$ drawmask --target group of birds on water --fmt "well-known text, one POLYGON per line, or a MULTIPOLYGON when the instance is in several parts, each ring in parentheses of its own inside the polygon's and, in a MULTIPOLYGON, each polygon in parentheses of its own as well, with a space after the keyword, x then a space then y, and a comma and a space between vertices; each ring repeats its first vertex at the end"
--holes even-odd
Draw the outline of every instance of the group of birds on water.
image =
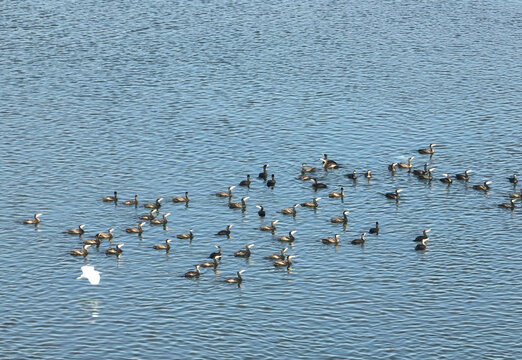
MULTIPOLYGON (((167 225, 170 212, 165 213, 158 217, 164 199, 160 197, 153 202, 144 204, 143 207, 151 210, 139 217, 142 221, 135 227, 126 228, 125 232, 140 235, 144 232, 143 226, 148 220, 151 225, 167 225)), ((406 169, 422 180, 433 181, 433 168, 429 168, 429 163, 425 163, 423 169, 413 169, 412 161, 415 156, 410 156, 406 162, 396 162, 389 165, 388 169, 393 176, 398 169, 406 169)), ((84 258, 88 255, 90 246, 99 247, 103 239, 111 242, 114 237, 114 229, 110 228, 105 232, 96 233, 93 239, 83 240, 83 248, 71 250, 70 255, 84 258)), ((201 268, 210 268, 217 269, 222 257, 220 245, 216 245, 217 250, 209 255, 210 260, 194 265, 196 269, 185 272, 184 277, 189 278, 199 278, 201 274, 201 268)), ((320 182, 312 175, 320 169, 308 167, 306 163, 302 163, 299 179, 305 181, 311 181, 313 190, 328 188, 326 184, 320 182)), ((273 266, 290 268, 296 255, 286 254, 288 246, 279 253, 269 255, 267 258, 273 261, 273 266)), ((233 189, 237 186, 229 186, 226 192, 216 192, 215 196, 228 199, 228 208, 245 210, 248 196, 241 198, 240 202, 233 202, 233 189)), ((320 197, 316 197, 308 202, 297 203, 290 207, 277 211, 284 215, 297 215, 297 207, 318 208, 320 197)), ((82 275, 77 278, 87 278, 91 284, 96 285, 100 282, 100 273, 88 264, 81 267, 82 275)), ((269 188, 274 188, 277 182, 274 173, 269 177, 267 169, 270 164, 264 164, 262 172, 258 174, 258 179, 263 180, 269 188)), ((417 236, 413 241, 419 243, 413 248, 417 251, 426 250, 430 228, 424 230, 422 235, 417 236)), ((514 210, 516 200, 522 199, 522 187, 519 193, 509 193, 510 203, 498 203, 499 207, 514 210)), ((327 154, 323 154, 322 160, 322 167, 324 171, 339 169, 340 165, 335 161, 327 158, 327 154)), ((113 255, 120 256, 123 252, 124 243, 119 243, 105 250, 107 256, 113 255)), ((249 258, 254 244, 250 243, 243 249, 236 251, 233 255, 240 258, 249 258)), ((349 210, 344 210, 341 216, 332 217, 329 222, 341 224, 346 228, 349 210)), ((277 241, 293 244, 297 230, 291 230, 287 235, 277 237, 277 241)), ((169 252, 171 245, 172 239, 168 239, 163 243, 152 245, 153 249, 169 252)), ((242 269, 237 272, 237 276, 226 279, 225 282, 239 285, 243 282, 242 273, 246 271, 242 269)), ((339 233, 331 237, 326 237, 318 240, 326 245, 339 244, 339 233)), ((488 192, 490 188, 491 180, 486 180, 482 184, 472 185, 473 190, 488 192)), ((399 202, 402 189, 395 189, 394 191, 382 194, 387 198, 399 202)), ((171 199, 172 203, 184 203, 188 206, 190 199, 187 191, 184 196, 178 196, 171 199)), ((277 220, 273 220, 270 225, 259 226, 258 230, 275 233, 277 220)), ((67 230, 67 234, 83 236, 85 232, 83 225, 67 230)), ((117 204, 119 200, 117 190, 113 195, 103 197, 101 201, 117 204)), ((457 181, 469 181, 470 169, 454 176, 457 181)), ((24 224, 39 225, 41 213, 36 213, 33 218, 23 221, 24 224)), ((177 234, 177 238, 192 241, 194 234, 192 228, 186 233, 177 234)), ((428 148, 424 148, 417 150, 421 154, 433 155, 436 144, 430 144, 428 148)), ((328 193, 329 198, 344 198, 344 189, 341 185, 340 190, 328 193)), ((363 232, 360 237, 350 241, 354 245, 364 245, 366 238, 367 232, 363 232)), ((218 231, 216 235, 230 237, 232 224, 228 224, 225 229, 218 231)), ((134 199, 123 201, 123 205, 138 207, 138 195, 134 195, 134 199)), ((449 173, 443 173, 443 177, 438 180, 448 185, 454 182, 449 173)), ((239 186, 250 187, 251 181, 251 176, 247 175, 245 180, 240 182, 239 186)), ((357 170, 352 171, 345 176, 355 182, 358 177, 357 170)), ((368 233, 378 235, 380 223, 376 222, 375 227, 369 228, 368 233)), ((506 179, 516 187, 518 180, 516 173, 506 179)), ((257 205, 259 217, 266 217, 266 212, 262 205, 257 205)), ((370 181, 372 175, 371 170, 367 170, 362 176, 370 181)))

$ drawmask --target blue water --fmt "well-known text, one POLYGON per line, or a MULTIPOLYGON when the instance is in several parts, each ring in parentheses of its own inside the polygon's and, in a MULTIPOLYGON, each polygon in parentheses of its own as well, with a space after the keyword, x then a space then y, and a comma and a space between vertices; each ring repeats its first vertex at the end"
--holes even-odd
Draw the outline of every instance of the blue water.
POLYGON ((520 189, 505 179, 522 171, 522 20, 521 1, 270 1, 259 3, 247 1, 50 1, 2 2, 0 8, 0 100, 2 209, 0 216, 1 359, 70 359, 231 358, 522 359, 521 204, 513 212, 495 206, 520 189), (423 182, 404 170, 391 177, 386 165, 412 157, 415 169, 431 159, 415 150, 438 143, 430 162, 436 178, 473 169, 469 183, 423 182), (81 239, 63 232, 84 223, 87 237, 114 226, 116 243, 126 243, 121 257, 106 257, 107 240, 84 259, 70 256, 68 251, 81 247, 81 239), (140 205, 164 196, 162 213, 171 212, 167 228, 145 225, 142 238, 123 230, 138 223, 138 216, 149 212, 140 205), (318 167, 325 152, 343 168, 316 174, 330 188, 314 192, 310 183, 297 180, 302 162, 318 167), (291 269, 277 269, 264 257, 286 246, 274 238, 298 230, 288 253, 297 255, 291 269), (252 173, 251 189, 234 188, 234 201, 249 195, 246 212, 228 209, 226 200, 211 195, 243 180, 252 173), (183 274, 208 257, 219 243, 224 255, 217 271, 204 269, 199 280, 184 279, 183 274), (322 197, 316 210, 299 208, 295 219, 276 212, 297 202, 311 201, 314 196, 322 197), (100 286, 76 279, 83 264, 90 264, 102 272, 100 286), (116 189, 123 201, 139 195, 139 208, 101 202, 116 189), (426 252, 415 252, 412 240, 426 228, 432 228, 426 252), (278 181, 274 189, 267 188, 257 176, 266 162, 278 181), (349 244, 376 223, 380 222, 380 235, 368 235, 364 247, 349 244), (370 183, 361 177, 355 184, 343 175, 353 170, 374 172, 370 183), (328 222, 344 210, 350 210, 348 228, 328 222), (234 258, 232 253, 254 242, 250 260, 234 258), (174 238, 169 255, 150 248, 170 237, 174 238), (340 246, 325 246, 317 240, 340 233, 340 246), (275 237, 256 228, 278 218, 275 237), (245 268, 241 288, 223 282, 245 268), (169 201, 187 191, 192 199, 188 207, 169 201), (37 212, 43 213, 39 227, 20 224, 37 212), (488 195, 471 189, 489 178, 493 181, 488 195), (398 204, 381 194, 402 188, 402 200, 398 204), (341 185, 345 188, 344 202, 326 196, 341 185), (193 228, 195 237, 191 244, 174 236, 193 228), (233 223, 231 239, 213 235, 233 223), (265 205, 266 219, 258 218, 256 204, 265 205))

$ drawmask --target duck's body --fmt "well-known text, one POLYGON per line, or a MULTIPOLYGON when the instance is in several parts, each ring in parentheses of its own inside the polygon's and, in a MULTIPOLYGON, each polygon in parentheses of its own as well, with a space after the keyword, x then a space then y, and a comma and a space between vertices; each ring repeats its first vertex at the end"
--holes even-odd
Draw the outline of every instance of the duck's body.
POLYGON ((228 206, 229 208, 234 209, 239 209, 246 210, 246 200, 250 198, 248 197, 244 197, 241 199, 241 203, 240 203, 229 201, 228 206))
POLYGON ((265 164, 263 167, 263 172, 259 173, 258 178, 260 178, 266 180, 268 175, 267 170, 267 166, 268 168, 269 164, 265 164))
POLYGON ((300 204, 294 204, 292 208, 285 208, 278 212, 285 215, 291 215, 295 216, 297 213, 296 208, 300 206, 300 204))
POLYGON ((192 240, 194 236, 192 228, 191 230, 190 228, 189 233, 182 233, 175 236, 179 239, 187 239, 192 240))
POLYGON ((164 225, 168 223, 167 217, 172 213, 165 213, 164 215, 163 213, 162 219, 155 218, 151 220, 150 219, 150 224, 155 225, 164 225))
POLYGON ((80 224, 78 228, 73 228, 68 230, 67 232, 68 234, 79 235, 83 235, 85 231, 84 230, 85 225, 82 224, 81 226, 80 224))
POLYGON ((215 196, 227 198, 231 198, 233 194, 232 193, 232 189, 236 188, 234 187, 236 186, 229 186, 227 192, 221 192, 215 193, 215 196))
POLYGON ((217 256, 221 256, 221 247, 217 245, 215 247, 219 250, 216 252, 212 252, 209 256, 209 258, 213 259, 217 256))
POLYGON ((371 172, 371 170, 367 170, 365 174, 364 173, 364 177, 368 179, 368 180, 372 177, 371 172))
POLYGON ((101 239, 97 234, 95 239, 88 239, 84 241, 84 245, 96 245, 96 247, 99 247, 102 239, 101 239))
POLYGON ((251 253, 250 248, 254 246, 254 244, 250 244, 246 245, 245 249, 242 249, 235 252, 234 255, 236 257, 241 257, 246 258, 250 257, 251 253))
POLYGON ((489 184, 493 181, 489 180, 488 180, 483 183, 484 184, 475 185, 472 187, 473 189, 486 192, 490 190, 489 184))
POLYGON ((363 233, 360 238, 352 240, 351 243, 351 244, 356 245, 360 244, 364 244, 365 240, 365 237, 366 233, 363 233))
POLYGON ((416 242, 421 242, 423 240, 428 238, 428 232, 432 231, 431 230, 431 228, 429 228, 424 230, 423 229, 423 234, 416 237, 413 241, 416 242))
POLYGON ((121 249, 124 245, 122 242, 121 244, 117 244, 115 248, 110 248, 106 250, 106 255, 119 255, 122 253, 122 249, 121 249))
POLYGON ((379 224, 377 221, 375 227, 369 229, 369 233, 378 235, 379 233, 379 224))
POLYGON ((217 268, 218 264, 218 260, 221 259, 221 255, 218 255, 214 257, 212 262, 204 262, 198 265, 201 267, 205 267, 207 268, 212 267, 215 269, 217 268))
POLYGON ((293 242, 295 239, 294 235, 297 231, 298 230, 294 230, 290 231, 288 236, 281 236, 277 238, 278 241, 287 242, 293 242))
POLYGON ((36 213, 33 218, 34 219, 28 219, 23 221, 23 224, 33 224, 35 225, 40 223, 42 221, 38 218, 43 214, 39 213, 36 213))
POLYGON ((271 176, 271 179, 266 182, 268 183, 266 183, 268 187, 274 187, 276 183, 275 176, 273 173, 271 176))
POLYGON ((175 203, 188 203, 190 200, 188 193, 189 192, 185 192, 185 196, 181 196, 173 197, 172 200, 175 203))
POLYGON ((520 193, 512 193, 508 196, 511 198, 518 199, 522 199, 522 187, 520 190, 520 193))
POLYGON ((352 171, 354 172, 345 175, 346 177, 355 181, 357 178, 357 171, 355 170, 352 171))
POLYGON ((399 193, 403 190, 399 189, 396 189, 395 192, 387 193, 386 192, 385 196, 390 199, 399 200, 399 193))
POLYGON ((250 178, 250 174, 247 174, 247 179, 240 182, 239 185, 240 186, 244 186, 249 187, 251 182, 250 178))
POLYGON ((225 282, 230 283, 235 283, 240 284, 242 281, 243 280, 241 276, 242 273, 246 271, 244 270, 239 270, 237 273, 237 277, 230 278, 226 280, 225 281, 225 282))
POLYGON ((285 266, 289 268, 290 267, 292 263, 291 259, 295 257, 297 255, 287 255, 285 259, 274 261, 273 265, 276 267, 283 267, 285 266))
POLYGON ((425 163, 424 165, 424 169, 422 170, 417 169, 413 170, 413 174, 417 176, 423 175, 427 173, 428 169, 428 163, 425 163))
POLYGON ((319 159, 322 161, 322 165, 324 169, 335 169, 339 168, 339 164, 332 160, 328 160, 327 155, 328 154, 323 154, 323 158, 319 159))
POLYGON ((157 198, 155 202, 153 203, 148 203, 144 205, 144 208, 159 209, 161 206, 161 201, 164 199, 162 198, 157 198))
POLYGON ((434 151, 433 147, 437 145, 435 144, 431 144, 430 143, 429 148, 423 148, 418 150, 419 153, 422 154, 430 154, 430 155, 434 153, 434 151))
POLYGON ((339 217, 333 217, 329 220, 333 223, 341 223, 345 224, 349 221, 348 220, 347 214, 350 212, 346 210, 344 211, 343 212, 343 216, 339 217))
POLYGON ((98 237, 100 237, 100 239, 112 239, 114 237, 113 232, 114 229, 110 227, 106 233, 102 232, 95 235, 98 237))
POLYGON ((509 182, 516 185, 518 182, 517 174, 513 174, 513 175, 514 176, 510 177, 507 178, 509 182))
POLYGON ((335 192, 335 191, 328 194, 329 197, 332 198, 344 198, 344 189, 341 185, 340 190, 340 192, 335 192))
POLYGON ((155 219, 155 215, 153 214, 155 213, 159 210, 156 209, 152 209, 148 215, 141 215, 139 218, 139 219, 144 220, 150 220, 155 219))
POLYGON ((397 166, 402 169, 411 169, 412 167, 412 159, 415 157, 411 156, 413 157, 408 158, 408 162, 406 163, 397 163, 397 166))
POLYGON ((458 180, 468 181, 469 179, 469 173, 473 171, 469 169, 468 170, 464 170, 466 171, 462 174, 456 174, 455 177, 458 180))
POLYGON ((70 250, 70 255, 75 256, 84 256, 84 257, 88 255, 88 251, 87 249, 92 245, 85 244, 82 249, 75 249, 71 251, 70 250))
POLYGON ((131 227, 126 229, 125 231, 128 233, 134 233, 141 234, 143 233, 143 229, 142 226, 146 223, 144 222, 140 222, 137 227, 131 227))
POLYGON ((136 194, 134 198, 134 200, 128 200, 123 202, 123 205, 133 205, 137 206, 138 202, 138 195, 136 194))
POLYGON ((427 238, 425 239, 423 239, 420 244, 417 244, 415 248, 416 251, 421 251, 426 250, 426 241, 429 239, 427 238))
POLYGON ((339 234, 335 234, 334 237, 329 237, 321 239, 321 242, 324 244, 338 244, 339 242, 339 234))
POLYGON ((114 191, 114 196, 106 196, 102 198, 102 201, 107 202, 116 202, 118 201, 117 192, 118 191, 114 191))
POLYGON ((218 235, 223 235, 230 236, 231 231, 230 230, 233 225, 231 224, 227 226, 225 230, 218 231, 217 234, 218 235))
POLYGON ((453 180, 450 178, 449 174, 445 173, 446 174, 441 174, 445 177, 438 179, 442 182, 447 184, 451 184, 453 180))
POLYGON ((258 216, 263 217, 267 216, 266 215, 266 213, 263 206, 262 205, 258 205, 255 207, 259 208, 258 215, 258 216))
POLYGON ((509 203, 504 203, 498 204, 498 207, 507 208, 513 210, 515 207, 515 199, 511 199, 509 203))
POLYGON ((268 256, 268 259, 275 260, 284 260, 285 258, 285 253, 288 249, 289 248, 286 248, 282 249, 280 254, 272 254, 268 256))
POLYGON ((315 208, 318 207, 318 200, 322 199, 320 197, 316 197, 315 199, 314 197, 312 202, 304 202, 300 204, 303 207, 315 208))
POLYGON ((259 230, 264 231, 269 231, 274 232, 276 230, 276 226, 275 225, 278 221, 279 220, 275 220, 271 222, 271 225, 266 225, 259 227, 259 230))
POLYGON ((196 278, 200 276, 200 273, 199 264, 197 265, 195 265, 196 270, 194 271, 189 271, 184 274, 184 277, 189 278, 196 278))
POLYGON ((301 174, 304 175, 306 173, 315 172, 316 170, 316 168, 312 167, 308 167, 307 168, 306 163, 302 163, 301 174))
POLYGON ((164 250, 168 252, 169 251, 171 246, 170 243, 172 240, 167 238, 164 244, 157 244, 152 246, 153 249, 160 250, 164 250))
POLYGON ((429 168, 426 172, 417 176, 418 178, 422 180, 426 180, 430 181, 434 179, 433 178, 432 172, 436 169, 434 168, 429 168))
POLYGON ((315 178, 314 178, 309 179, 313 182, 312 186, 315 190, 325 188, 327 188, 327 185, 323 183, 319 183, 317 179, 315 178))

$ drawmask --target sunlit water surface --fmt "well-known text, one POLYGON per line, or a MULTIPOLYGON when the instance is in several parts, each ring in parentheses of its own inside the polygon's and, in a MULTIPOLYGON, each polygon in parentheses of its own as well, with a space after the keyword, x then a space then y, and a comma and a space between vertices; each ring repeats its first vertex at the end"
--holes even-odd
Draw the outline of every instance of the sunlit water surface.
POLYGON ((516 190, 505 178, 522 170, 521 99, 522 6, 520 1, 190 1, 5 1, 0 4, 0 97, 2 210, 0 214, 1 357, 7 359, 116 359, 229 358, 522 359, 521 211, 497 208, 516 190), (116 189, 124 201, 138 194, 141 204, 164 196, 163 213, 171 212, 167 229, 146 225, 142 238, 124 231, 148 210, 101 202, 116 189), (432 143, 440 144, 431 160, 435 179, 472 168, 472 180, 447 185, 435 180, 429 185, 403 170, 391 177, 386 165, 415 155, 413 166, 420 168, 430 158, 415 151, 432 143), (81 239, 63 232, 84 223, 88 237, 114 226, 116 243, 126 243, 121 257, 106 257, 107 240, 84 259, 70 256, 68 251, 81 246, 81 239), (310 182, 297 181, 302 161, 318 168, 324 152, 343 165, 341 169, 316 174, 330 188, 314 192, 310 182), (286 246, 274 238, 298 229, 288 253, 297 255, 291 269, 277 269, 264 257, 286 246), (234 188, 234 201, 249 195, 246 212, 228 209, 226 200, 211 195, 243 180, 252 173, 251 189, 234 188), (204 270, 199 280, 184 279, 183 274, 206 259, 217 243, 224 249, 218 271, 204 270), (280 209, 321 196, 317 210, 299 208, 295 218, 276 213, 280 209), (91 264, 102 273, 100 286, 76 279, 83 264, 91 264), (412 240, 426 228, 432 228, 427 252, 416 252, 412 240), (256 177, 265 162, 278 181, 273 190, 256 177), (380 235, 368 235, 364 247, 349 244, 376 223, 380 222, 380 235), (343 176, 354 169, 374 171, 370 183, 361 177, 356 183, 343 176), (241 288, 223 282, 240 269, 246 269, 241 288), (255 243, 249 261, 231 256, 248 243, 255 243), (344 210, 350 210, 348 228, 328 222, 344 210), (150 248, 170 237, 175 239, 169 254, 150 248), (36 212, 43 213, 40 227, 20 224, 36 212), (488 195, 470 188, 488 179, 494 181, 488 195), (339 247, 324 245, 317 240, 340 233, 339 247), (278 218, 276 236, 256 229, 278 218), (384 198, 383 193, 403 188, 401 203, 384 198), (188 207, 169 201, 187 191, 192 199, 188 207), (326 196, 341 185, 345 187, 344 203, 326 196), (195 237, 191 244, 174 236, 193 228, 195 237), (233 223, 231 239, 213 235, 233 223), (267 218, 258 218, 256 204, 265 205, 267 218))

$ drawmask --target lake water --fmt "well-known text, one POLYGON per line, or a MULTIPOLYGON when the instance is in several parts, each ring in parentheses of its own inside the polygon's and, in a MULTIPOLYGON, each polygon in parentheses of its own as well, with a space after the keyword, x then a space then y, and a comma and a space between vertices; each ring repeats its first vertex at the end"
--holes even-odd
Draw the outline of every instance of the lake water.
POLYGON ((140 359, 207 358, 510 359, 522 359, 521 202, 513 212, 496 206, 518 189, 505 179, 522 171, 522 15, 521 1, 234 1, 32 1, 0 3, 0 98, 2 210, 0 214, 1 359, 140 359), (430 157, 416 152, 431 143, 438 143, 431 161, 435 179, 472 169, 470 182, 428 183, 403 170, 391 177, 386 165, 415 155, 413 166, 420 169, 430 157), (114 243, 126 243, 120 258, 105 256, 106 240, 85 259, 70 256, 68 251, 81 247, 81 239, 63 232, 84 223, 87 237, 114 226, 114 243), (167 229, 146 224, 142 238, 124 231, 148 211, 140 205, 164 196, 162 213, 171 212, 167 229), (330 188, 314 192, 310 182, 299 181, 301 162, 320 168, 323 152, 342 165, 341 169, 316 174, 330 188), (297 255, 291 269, 277 269, 265 257, 287 246, 274 238, 296 228, 296 240, 287 253, 297 255), (246 212, 228 209, 226 200, 212 195, 244 179, 252 173, 251 188, 234 188, 234 201, 249 195, 246 212), (204 269, 198 281, 184 278, 183 274, 206 259, 219 243, 224 251, 218 270, 204 269), (102 273, 98 287, 77 279, 82 265, 91 264, 102 273), (295 219, 276 211, 321 196, 317 210, 299 208, 295 219), (117 190, 123 201, 139 195, 139 208, 100 201, 117 190), (427 251, 416 252, 412 240, 426 228, 431 228, 427 251), (256 177, 266 162, 277 179, 273 190, 256 177), (349 244, 379 220, 380 235, 368 235, 364 247, 349 244), (343 175, 353 170, 373 170, 371 182, 361 177, 355 184, 343 175), (231 256, 248 243, 255 243, 249 260, 231 256), (278 218, 276 237, 256 228, 278 218), (150 248, 170 237, 174 238, 169 254, 150 248), (328 220, 350 210, 347 229, 328 220), (223 282, 245 268, 241 288, 223 282), (317 240, 340 233, 340 246, 326 246, 317 240), (399 204, 381 195, 397 188, 404 189, 399 204), (188 207, 169 201, 187 191, 192 199, 188 207), (345 187, 344 203, 326 196, 341 185, 345 187), (37 212, 43 213, 39 227, 20 224, 37 212), (487 179, 493 180, 488 195, 471 188, 487 179), (191 244, 174 236, 193 228, 195 237, 191 244), (231 239, 213 235, 233 223, 231 239), (263 204, 268 214, 263 220, 257 216, 255 205, 263 204))

